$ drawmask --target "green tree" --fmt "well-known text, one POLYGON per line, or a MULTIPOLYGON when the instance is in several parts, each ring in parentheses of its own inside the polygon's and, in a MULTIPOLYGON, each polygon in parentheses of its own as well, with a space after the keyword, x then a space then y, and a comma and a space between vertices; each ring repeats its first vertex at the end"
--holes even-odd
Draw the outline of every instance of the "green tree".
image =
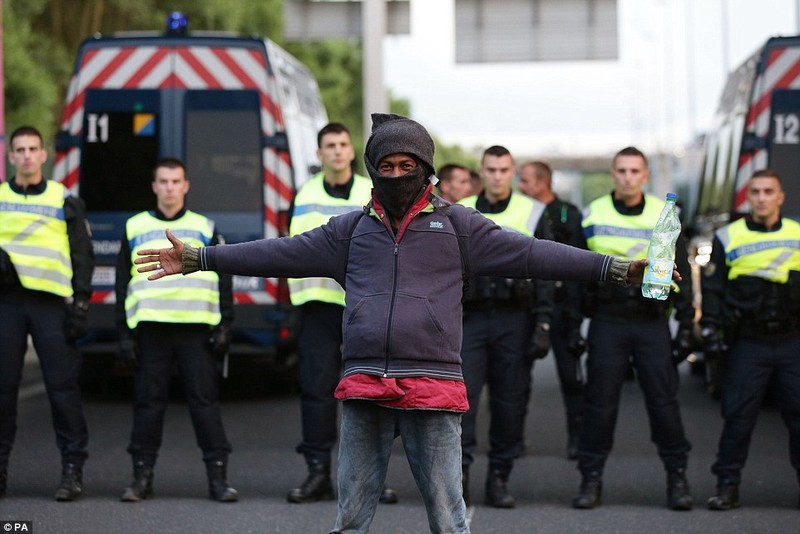
POLYGON ((447 145, 434 135, 436 150, 434 157, 435 165, 437 169, 446 164, 451 163, 455 163, 474 170, 478 170, 480 163, 480 148, 476 147, 470 150, 464 148, 459 145, 447 145))
POLYGON ((597 172, 592 173, 587 173, 583 175, 581 184, 582 192, 582 200, 584 205, 588 205, 592 201, 611 192, 614 187, 609 173, 597 172))
MULTIPOLYGON (((319 84, 321 96, 331 120, 345 123, 353 134, 354 145, 359 154, 363 151, 362 84, 362 58, 360 42, 356 39, 332 40, 310 43, 284 43, 282 37, 283 0, 147 0, 6 0, 3 5, 7 124, 10 129, 24 123, 38 125, 47 138, 52 138, 57 130, 75 56, 80 44, 85 38, 97 34, 107 35, 122 31, 163 31, 167 15, 177 9, 188 16, 190 31, 223 31, 268 37, 286 48, 313 72, 319 84)), ((469 153, 456 146, 451 147, 438 143, 437 161, 472 162, 469 153)), ((409 101, 390 95, 390 110, 411 117, 409 101)))
POLYGON ((9 132, 20 125, 27 124, 39 127, 45 136, 49 137, 54 133, 56 124, 55 115, 61 104, 59 77, 68 77, 69 67, 69 59, 47 34, 40 33, 32 26, 32 20, 47 8, 47 0, 31 0, 24 2, 15 2, 7 1, 3 3, 3 33, 6 116, 6 127, 9 132))

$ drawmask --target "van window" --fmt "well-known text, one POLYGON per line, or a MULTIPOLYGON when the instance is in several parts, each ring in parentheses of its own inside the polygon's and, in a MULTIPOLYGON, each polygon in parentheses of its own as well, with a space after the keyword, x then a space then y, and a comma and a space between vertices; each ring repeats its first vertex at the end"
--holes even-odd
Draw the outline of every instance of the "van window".
POLYGON ((185 98, 185 159, 191 187, 187 201, 194 211, 202 212, 254 212, 260 215, 263 208, 263 175, 259 95, 257 91, 204 90, 200 91, 187 91, 185 98))
POLYGON ((85 201, 88 211, 109 211, 134 212, 148 209, 152 206, 153 198, 150 185, 153 165, 158 158, 159 144, 159 92, 154 90, 96 90, 88 89, 86 95, 82 134, 83 145, 81 155, 80 196, 85 201))

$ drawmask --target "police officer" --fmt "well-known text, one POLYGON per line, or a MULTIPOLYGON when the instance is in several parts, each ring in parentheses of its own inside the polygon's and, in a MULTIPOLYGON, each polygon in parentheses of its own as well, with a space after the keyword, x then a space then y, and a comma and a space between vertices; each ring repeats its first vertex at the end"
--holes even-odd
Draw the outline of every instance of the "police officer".
POLYGON ((16 432, 17 401, 28 338, 30 334, 39 359, 43 379, 51 406, 57 445, 62 457, 62 477, 54 498, 59 501, 73 501, 82 495, 82 468, 87 455, 87 428, 82 407, 79 385, 81 359, 75 340, 85 334, 94 258, 83 201, 71 196, 61 183, 44 179, 41 168, 48 156, 40 132, 32 126, 22 126, 10 135, 9 161, 16 171, 14 178, 0 186, 0 497, 6 496, 8 463, 16 432))
POLYGON ((471 180, 471 171, 466 167, 453 163, 449 163, 440 167, 436 175, 439 179, 438 188, 441 197, 451 203, 455 203, 464 198, 473 194, 472 192, 473 186, 471 180))
MULTIPOLYGON (((298 372, 301 391, 302 441, 296 450, 304 455, 309 474, 302 484, 288 493, 287 500, 292 503, 302 503, 334 498, 330 474, 332 450, 337 440, 337 402, 333 394, 341 376, 342 320, 345 300, 344 291, 338 283, 328 278, 289 279, 289 287, 292 304, 301 308, 302 320, 298 340, 298 372)), ((290 224, 290 235, 296 235, 323 225, 333 216, 363 208, 371 199, 372 181, 353 172, 354 151, 348 130, 342 123, 329 123, 319 131, 317 156, 322 164, 322 171, 301 187, 295 196, 290 224)), ((397 502, 396 492, 386 487, 380 499, 385 503, 397 502)))
POLYGON ((770 384, 775 384, 785 423, 789 431, 790 459, 800 481, 800 333, 800 223, 781 216, 784 193, 778 174, 772 170, 760 170, 753 174, 747 186, 747 199, 751 208, 751 215, 724 226, 716 232, 710 261, 703 271, 702 283, 703 311, 701 322, 705 354, 717 354, 723 351, 723 343, 728 343, 730 350, 724 363, 725 371, 721 402, 724 424, 712 470, 717 478, 717 493, 707 501, 710 510, 729 510, 740 506, 738 489, 762 399, 770 384))
POLYGON ((209 483, 209 498, 222 502, 238 501, 238 492, 229 486, 227 480, 228 457, 231 450, 222 422, 219 401, 220 360, 226 356, 230 341, 230 325, 233 319, 231 277, 209 273, 198 273, 153 284, 134 268, 133 262, 138 250, 163 244, 163 233, 168 229, 201 247, 222 242, 213 221, 186 208, 184 201, 190 187, 184 164, 176 158, 163 158, 156 163, 151 186, 156 198, 156 210, 139 213, 128 219, 122 238, 116 273, 116 297, 121 357, 136 365, 134 419, 128 450, 133 462, 133 482, 123 492, 121 501, 134 502, 153 497, 154 468, 162 440, 164 417, 168 402, 168 388, 174 363, 180 373, 198 445, 202 450, 209 483))
MULTIPOLYGON (((583 283, 556 282, 555 287, 551 337, 552 348, 566 412, 568 438, 567 445, 567 457, 573 460, 577 458, 577 445, 583 418, 583 372, 580 358, 585 351, 586 343, 580 331, 583 318, 580 308, 580 302, 583 291, 583 283)), ((521 164, 519 174, 519 188, 522 193, 546 205, 544 215, 549 221, 555 241, 586 249, 586 241, 582 231, 580 210, 575 206, 558 198, 552 190, 552 168, 544 161, 531 161, 521 164)))
MULTIPOLYGON (((545 357, 550 349, 550 331, 553 283, 548 281, 515 280, 491 277, 482 277, 470 281, 468 290, 464 297, 463 342, 461 354, 464 378, 470 407, 462 420, 463 488, 465 501, 469 503, 469 469, 474 460, 476 444, 476 420, 480 396, 484 383, 488 384, 490 398, 489 465, 485 489, 486 504, 500 508, 514 508, 516 499, 508 492, 507 481, 515 460, 522 451, 523 428, 530 388, 533 359, 545 357)), ((540 238, 551 238, 552 234, 543 215, 545 208, 544 204, 512 191, 515 166, 510 152, 503 146, 493 146, 486 149, 482 157, 480 172, 483 184, 483 193, 465 198, 459 203, 476 209, 505 229, 540 238)))
MULTIPOLYGON (((585 391, 584 422, 578 446, 578 465, 582 478, 579 494, 572 502, 574 508, 589 509, 601 504, 603 468, 612 447, 622 385, 631 361, 644 396, 651 427, 651 440, 655 443, 667 473, 667 505, 674 510, 690 510, 693 504, 685 472, 690 446, 683 428, 678 400, 678 375, 672 351, 668 319, 670 306, 673 302, 681 331, 691 330, 693 318, 690 276, 679 287, 680 291, 665 302, 643 298, 640 285, 616 288, 602 283, 590 294, 588 309, 592 316, 588 335, 587 381, 585 391)), ((615 186, 611 194, 603 196, 591 203, 584 212, 583 227, 589 249, 606 254, 615 254, 630 260, 645 258, 651 234, 664 205, 663 201, 642 191, 650 177, 645 155, 634 147, 628 147, 615 154, 610 172, 615 186)), ((688 272, 688 261, 684 241, 678 238, 676 260, 679 271, 688 272)))

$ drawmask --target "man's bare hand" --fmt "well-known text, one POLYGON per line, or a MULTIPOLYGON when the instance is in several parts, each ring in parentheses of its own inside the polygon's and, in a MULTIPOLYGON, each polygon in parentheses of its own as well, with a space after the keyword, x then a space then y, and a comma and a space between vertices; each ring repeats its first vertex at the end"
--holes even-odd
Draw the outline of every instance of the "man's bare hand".
POLYGON ((148 280, 156 280, 168 275, 179 274, 182 272, 182 265, 181 258, 185 245, 177 238, 167 228, 166 233, 167 238, 172 244, 173 248, 139 250, 138 254, 140 257, 135 259, 134 263, 141 266, 136 269, 139 273, 152 272, 154 273, 148 276, 148 280))
MULTIPOLYGON (((645 258, 640 260, 635 260, 630 263, 627 275, 628 283, 635 284, 641 284, 643 280, 643 276, 649 261, 645 258)), ((679 272, 676 264, 673 264, 673 280, 677 282, 681 282, 682 278, 679 272)))

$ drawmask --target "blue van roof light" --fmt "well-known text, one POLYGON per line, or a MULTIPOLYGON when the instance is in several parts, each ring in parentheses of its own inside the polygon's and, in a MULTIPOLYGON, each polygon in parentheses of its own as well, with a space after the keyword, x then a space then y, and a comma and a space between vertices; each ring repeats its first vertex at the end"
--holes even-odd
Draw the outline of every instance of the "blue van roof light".
POLYGON ((166 31, 167 35, 176 36, 183 36, 187 34, 188 19, 186 15, 179 11, 174 11, 167 16, 167 27, 166 31))

